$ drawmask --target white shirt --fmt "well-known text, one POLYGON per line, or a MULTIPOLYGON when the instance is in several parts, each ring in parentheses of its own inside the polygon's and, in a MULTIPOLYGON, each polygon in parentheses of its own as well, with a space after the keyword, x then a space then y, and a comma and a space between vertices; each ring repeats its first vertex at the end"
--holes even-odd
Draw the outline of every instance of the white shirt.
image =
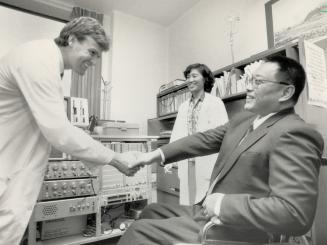
POLYGON ((105 164, 111 161, 114 153, 92 138, 81 130, 71 125, 66 116, 63 100, 62 82, 60 76, 64 67, 63 60, 60 50, 53 40, 41 40, 27 43, 15 49, 0 60, 0 186, 0 240, 3 245, 13 245, 18 244, 25 230, 39 192, 47 162, 51 145, 62 151, 72 155, 80 159, 98 164, 105 164))

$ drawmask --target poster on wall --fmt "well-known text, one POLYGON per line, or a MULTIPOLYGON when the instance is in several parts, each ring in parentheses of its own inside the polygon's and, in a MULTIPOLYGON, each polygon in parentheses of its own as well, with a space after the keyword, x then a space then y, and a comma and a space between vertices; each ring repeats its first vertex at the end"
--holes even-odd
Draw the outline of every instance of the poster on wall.
POLYGON ((300 36, 307 40, 323 36, 327 34, 327 0, 302 0, 300 5, 298 0, 274 0, 269 4, 271 5, 272 25, 273 26, 272 31, 273 43, 275 47, 284 45, 293 41, 297 41, 300 36))
POLYGON ((315 44, 304 40, 305 59, 306 69, 307 74, 308 92, 308 104, 322 107, 327 108, 327 86, 326 63, 326 58, 324 49, 321 48, 315 44))

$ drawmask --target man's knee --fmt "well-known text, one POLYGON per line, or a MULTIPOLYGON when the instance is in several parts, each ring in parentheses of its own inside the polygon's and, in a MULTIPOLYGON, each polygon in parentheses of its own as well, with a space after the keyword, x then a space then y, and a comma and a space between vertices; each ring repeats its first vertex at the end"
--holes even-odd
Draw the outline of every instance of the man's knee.
POLYGON ((150 226, 151 228, 151 226, 148 221, 149 220, 143 219, 139 220, 137 220, 133 222, 130 226, 127 231, 131 232, 146 231, 147 231, 150 226))
POLYGON ((156 210, 158 206, 159 205, 155 203, 151 203, 153 204, 150 204, 145 207, 140 215, 140 219, 148 219, 152 218, 152 216, 154 212, 154 210, 156 210))

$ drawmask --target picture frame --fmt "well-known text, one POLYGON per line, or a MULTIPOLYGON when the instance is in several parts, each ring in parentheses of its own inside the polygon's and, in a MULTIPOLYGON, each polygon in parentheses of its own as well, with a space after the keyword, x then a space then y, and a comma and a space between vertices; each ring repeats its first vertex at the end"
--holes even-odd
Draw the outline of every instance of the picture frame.
POLYGON ((298 40, 302 36, 305 40, 327 35, 327 0, 302 0, 300 5, 297 0, 270 0, 265 4, 266 24, 267 34, 268 48, 279 47, 298 40))

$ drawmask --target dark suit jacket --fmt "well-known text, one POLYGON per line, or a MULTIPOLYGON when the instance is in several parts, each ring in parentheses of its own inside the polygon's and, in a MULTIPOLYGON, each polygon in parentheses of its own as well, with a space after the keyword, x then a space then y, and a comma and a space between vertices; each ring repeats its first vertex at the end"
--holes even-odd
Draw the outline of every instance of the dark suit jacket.
POLYGON ((298 115, 294 113, 294 109, 289 109, 280 112, 267 119, 264 123, 251 133, 239 144, 255 117, 248 114, 242 114, 233 118, 229 123, 211 130, 186 137, 161 148, 165 156, 166 163, 174 162, 186 158, 220 152, 212 174, 211 183, 219 173, 219 180, 212 191, 226 194, 223 199, 219 217, 223 224, 241 229, 253 229, 275 234, 301 235, 308 231, 312 224, 315 213, 318 191, 318 178, 323 148, 323 140, 320 134, 304 122, 298 115))

